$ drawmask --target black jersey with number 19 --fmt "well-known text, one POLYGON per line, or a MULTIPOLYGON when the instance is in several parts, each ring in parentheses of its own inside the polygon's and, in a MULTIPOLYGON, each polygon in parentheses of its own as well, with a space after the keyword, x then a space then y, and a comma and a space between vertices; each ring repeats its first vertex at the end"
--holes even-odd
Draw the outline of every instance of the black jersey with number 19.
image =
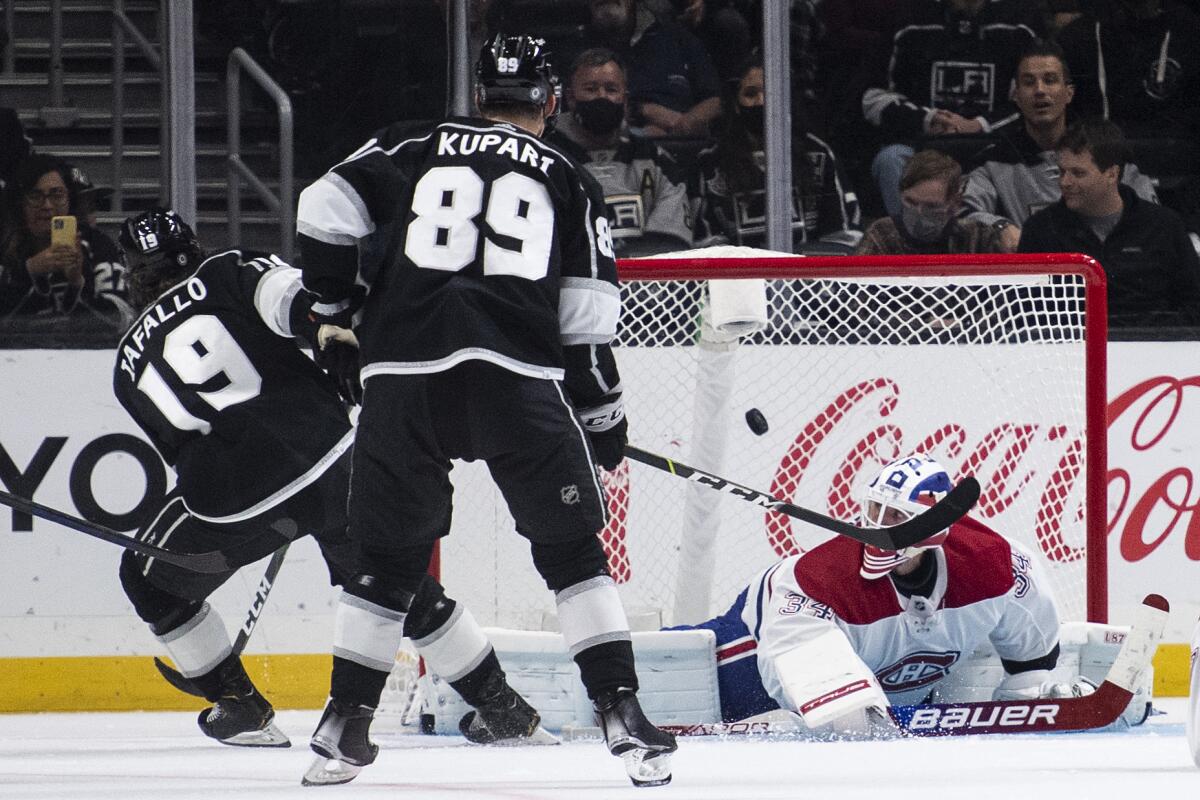
MULTIPOLYGON (((298 217, 305 286, 326 303, 348 299, 356 283, 368 287, 360 334, 364 376, 440 372, 469 359, 480 359, 529 377, 562 380, 567 366, 564 345, 606 346, 614 335, 620 306, 611 242, 602 195, 592 179, 561 152, 511 124, 458 118, 419 127, 396 125, 383 131, 301 194, 298 217)), ((597 395, 613 390, 614 380, 585 393, 597 395)))
POLYGON ((258 514, 311 483, 352 444, 351 425, 330 379, 299 348, 292 336, 307 311, 308 301, 300 286, 300 273, 274 256, 245 254, 234 249, 206 259, 192 275, 167 291, 143 311, 119 343, 113 379, 115 396, 151 440, 165 460, 176 468, 179 488, 190 511, 209 521, 230 522, 258 514))

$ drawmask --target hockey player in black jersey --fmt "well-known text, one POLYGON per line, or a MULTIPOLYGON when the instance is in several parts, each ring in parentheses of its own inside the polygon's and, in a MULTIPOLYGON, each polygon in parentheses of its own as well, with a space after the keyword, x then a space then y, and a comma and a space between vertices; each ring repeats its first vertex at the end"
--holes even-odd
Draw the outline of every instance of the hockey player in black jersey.
MULTIPOLYGON (((356 575, 347 583, 337 615, 331 697, 311 744, 319 757, 304 779, 308 783, 344 783, 377 755, 366 734, 435 541, 449 532, 451 513, 450 459, 485 460, 522 534, 529 541, 535 566, 556 597, 560 626, 612 752, 623 757, 635 784, 667 783, 674 738, 646 721, 636 697, 637 679, 628 625, 599 540, 607 510, 595 463, 613 469, 623 458, 626 428, 619 378, 609 343, 615 335, 620 303, 608 224, 599 188, 574 162, 539 139, 557 104, 556 85, 541 40, 498 34, 484 46, 477 72, 476 100, 484 119, 456 119, 415 128, 397 125, 382 131, 301 194, 298 215, 304 286, 316 296, 312 311, 321 322, 347 327, 361 306, 355 331, 361 344, 365 391, 354 457, 350 511, 350 535, 360 549, 356 575), (359 260, 361 251, 388 254, 381 260, 359 260)), ((434 665, 479 710, 460 725, 469 738, 534 712, 519 696, 494 696, 490 688, 503 673, 491 650, 482 662, 470 657, 480 646, 447 621, 439 649, 452 674, 434 665)))
MULTIPOLYGON (((346 528, 352 430, 344 403, 357 401, 357 351, 339 343, 345 332, 321 328, 309 318, 310 296, 300 287, 300 272, 275 257, 232 250, 206 257, 188 225, 173 212, 157 209, 127 220, 120 234, 131 298, 142 312, 120 343, 114 374, 115 395, 177 473, 177 485, 165 504, 138 533, 139 538, 186 552, 222 550, 235 569, 219 575, 196 574, 131 553, 124 555, 120 571, 121 582, 136 611, 166 648, 184 677, 215 705, 200 714, 199 725, 206 734, 230 745, 287 746, 288 740, 272 722, 274 711, 248 678, 217 613, 204 600, 237 570, 302 535, 313 534, 325 558, 334 585, 342 585, 355 568, 346 528), (301 351, 293 337, 322 342, 317 361, 339 375, 334 382, 301 351)), ((423 578, 405 629, 423 652, 437 648, 439 627, 456 611, 436 580, 423 578)), ((458 627, 481 641, 484 635, 469 620, 458 627)))

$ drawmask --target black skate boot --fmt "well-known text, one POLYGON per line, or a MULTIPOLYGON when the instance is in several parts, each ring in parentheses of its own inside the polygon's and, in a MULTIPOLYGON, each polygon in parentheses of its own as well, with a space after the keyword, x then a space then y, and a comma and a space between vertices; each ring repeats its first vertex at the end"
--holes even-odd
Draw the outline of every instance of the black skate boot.
POLYGON ((332 698, 328 703, 310 743, 311 749, 318 755, 304 775, 301 785, 310 786, 339 784, 348 782, 357 776, 363 766, 371 764, 377 756, 378 747, 368 740, 368 733, 375 709, 368 706, 343 706, 332 698))
POLYGON ((478 744, 558 744, 559 740, 540 726, 540 715, 524 698, 506 683, 501 672, 501 685, 491 698, 463 716, 459 723, 459 729, 468 741, 478 744))
POLYGON ((671 781, 670 756, 677 748, 674 735, 658 729, 646 718, 632 689, 621 688, 613 691, 603 693, 595 700, 595 715, 610 752, 622 758, 631 781, 637 786, 654 786, 667 784, 671 781))
POLYGON ((236 662, 236 666, 232 665, 221 675, 222 685, 221 695, 210 708, 201 711, 198 717, 198 725, 204 734, 225 744, 236 746, 261 747, 290 747, 290 741, 273 723, 275 712, 270 703, 259 693, 241 667, 240 662, 236 662))

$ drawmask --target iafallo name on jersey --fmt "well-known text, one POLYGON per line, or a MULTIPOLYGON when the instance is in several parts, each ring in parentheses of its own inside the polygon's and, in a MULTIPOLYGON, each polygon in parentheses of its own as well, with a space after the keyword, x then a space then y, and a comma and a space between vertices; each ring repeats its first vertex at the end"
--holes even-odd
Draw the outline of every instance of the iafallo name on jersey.
POLYGON ((195 302, 201 301, 207 297, 208 292, 203 282, 198 277, 192 277, 174 289, 145 311, 131 328, 122 343, 119 364, 121 370, 127 374, 132 381, 137 381, 137 376, 134 364, 141 358, 147 343, 152 337, 157 328, 188 308, 195 302))

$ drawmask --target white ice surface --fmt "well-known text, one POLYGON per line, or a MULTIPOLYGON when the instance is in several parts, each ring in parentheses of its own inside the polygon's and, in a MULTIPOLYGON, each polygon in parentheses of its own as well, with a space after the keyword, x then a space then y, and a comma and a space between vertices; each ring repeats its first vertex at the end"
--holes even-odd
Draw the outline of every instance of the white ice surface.
POLYGON ((885 742, 778 742, 685 738, 674 760, 674 782, 666 787, 637 789, 630 785, 619 762, 597 742, 573 742, 554 747, 490 748, 467 746, 459 737, 386 736, 378 760, 348 786, 301 788, 298 780, 312 758, 307 743, 318 712, 280 712, 278 724, 294 740, 292 749, 254 750, 212 744, 199 733, 192 713, 127 713, 0 715, 0 798, 7 800, 244 800, 420 798, 530 798, 722 798, 870 798, 944 797, 1066 800, 1180 798, 1200 797, 1200 771, 1191 762, 1184 732, 1184 699, 1157 700, 1166 713, 1139 729, 1123 733, 989 736, 885 742))

